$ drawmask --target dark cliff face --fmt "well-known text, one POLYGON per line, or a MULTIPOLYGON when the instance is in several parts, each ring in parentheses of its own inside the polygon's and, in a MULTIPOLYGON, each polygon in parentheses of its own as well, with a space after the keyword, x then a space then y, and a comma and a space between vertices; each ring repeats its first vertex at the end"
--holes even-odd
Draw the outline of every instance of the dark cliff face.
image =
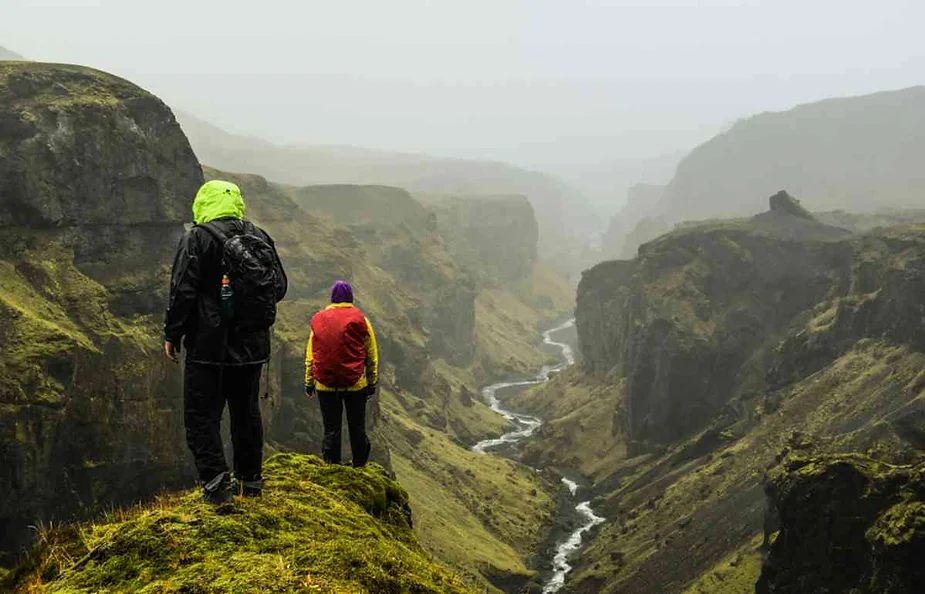
MULTIPOLYGON (((599 449, 614 459, 603 469, 597 456, 579 461, 595 471, 601 509, 612 518, 585 553, 572 577, 572 587, 581 592, 752 591, 762 567, 762 523, 768 540, 774 542, 762 582, 765 592, 919 591, 921 578, 912 559, 920 549, 918 530, 922 495, 916 468, 902 466, 920 458, 925 446, 922 367, 925 356, 925 227, 913 225, 880 228, 858 236, 820 223, 785 195, 776 195, 770 211, 749 219, 687 226, 642 247, 637 260, 605 262, 586 272, 579 287, 577 321, 584 374, 577 377, 602 394, 611 394, 615 418, 599 449), (765 523, 763 475, 781 460, 781 451, 799 447, 805 462, 773 472, 767 487, 771 514, 765 523), (847 452, 863 452, 901 467, 872 462, 831 462, 847 452)), ((579 453, 553 444, 561 459, 579 453)), ((565 377, 565 393, 579 379, 565 377)), ((580 404, 564 407, 573 414, 580 404)))
POLYGON ((160 357, 160 322, 168 269, 194 194, 203 179, 198 162, 169 109, 156 98, 124 80, 86 68, 46 64, 0 63, 0 342, 4 353, 0 361, 0 518, 5 547, 16 544, 22 524, 146 495, 189 475, 182 440, 179 372, 160 357))
POLYGON ((733 397, 753 388, 748 366, 809 307, 848 290, 853 250, 848 243, 831 240, 845 234, 810 220, 789 218, 774 211, 752 220, 683 229, 641 247, 637 260, 606 262, 586 272, 579 287, 576 313, 582 359, 585 368, 599 372, 614 370, 626 378, 626 406, 631 437, 637 441, 669 443, 700 429, 733 397))
POLYGON ((766 487, 771 506, 778 516, 779 530, 768 535, 773 542, 756 588, 759 594, 799 592, 886 592, 898 594, 911 594, 925 591, 925 567, 921 563, 925 549, 925 477, 921 463, 916 466, 895 466, 876 461, 866 456, 789 457, 776 471, 766 487))
POLYGON ((633 285, 633 279, 637 266, 635 261, 614 260, 601 263, 583 273, 577 290, 576 307, 576 323, 581 361, 585 368, 597 372, 605 372, 615 369, 622 373, 630 323, 628 306, 633 285))

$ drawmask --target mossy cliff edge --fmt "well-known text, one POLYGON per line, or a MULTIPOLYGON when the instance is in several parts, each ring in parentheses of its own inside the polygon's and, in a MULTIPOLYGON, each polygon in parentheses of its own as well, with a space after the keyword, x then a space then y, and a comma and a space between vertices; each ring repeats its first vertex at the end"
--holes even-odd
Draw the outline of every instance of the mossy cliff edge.
POLYGON ((155 593, 307 593, 311 592, 463 594, 472 592, 460 579, 431 560, 413 536, 408 494, 375 463, 361 469, 326 464, 314 456, 279 454, 265 463, 266 490, 262 499, 242 499, 218 508, 201 502, 197 492, 160 498, 151 504, 109 514, 98 521, 47 532, 23 564, 7 577, 6 587, 16 593, 55 594, 138 592, 155 593))
POLYGON ((86 67, 2 61, 0 67, 0 358, 0 529, 5 547, 14 547, 26 524, 148 494, 190 478, 183 445, 179 374, 159 354, 165 280, 174 249, 189 215, 189 200, 203 180, 199 163, 169 109, 157 98, 127 81, 86 67))

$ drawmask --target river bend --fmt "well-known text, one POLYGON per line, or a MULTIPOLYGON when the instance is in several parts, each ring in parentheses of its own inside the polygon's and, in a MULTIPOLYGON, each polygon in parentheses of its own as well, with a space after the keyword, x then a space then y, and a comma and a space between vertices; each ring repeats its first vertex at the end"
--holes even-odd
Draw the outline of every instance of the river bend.
MULTIPOLYGON (((563 370, 575 362, 573 350, 568 344, 552 339, 553 334, 574 326, 576 320, 572 319, 564 323, 543 332, 543 343, 560 349, 562 362, 553 366, 544 366, 538 375, 529 379, 496 383, 485 387, 482 391, 483 398, 490 408, 502 416, 512 425, 513 429, 497 438, 483 440, 471 447, 474 452, 484 453, 499 446, 515 444, 531 437, 542 424, 542 420, 537 417, 508 410, 503 407, 498 397, 498 391, 506 389, 538 385, 548 381, 552 374, 563 370)), ((595 514, 590 505, 590 501, 582 501, 576 505, 575 510, 582 519, 582 524, 565 539, 557 544, 556 553, 552 562, 553 574, 543 587, 542 594, 554 594, 563 587, 566 575, 573 569, 569 561, 579 550, 586 532, 605 520, 601 517, 595 514)), ((562 482, 568 489, 572 497, 576 497, 578 490, 578 483, 563 477, 562 482)))

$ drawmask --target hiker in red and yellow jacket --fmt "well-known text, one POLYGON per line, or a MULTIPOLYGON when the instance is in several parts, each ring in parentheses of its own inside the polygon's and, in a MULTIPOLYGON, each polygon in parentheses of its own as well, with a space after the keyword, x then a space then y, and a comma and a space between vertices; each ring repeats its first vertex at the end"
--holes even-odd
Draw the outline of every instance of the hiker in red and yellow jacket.
POLYGON ((375 394, 378 382, 378 348, 373 326, 362 312, 354 306, 352 287, 346 281, 337 281, 331 289, 331 305, 313 316, 306 351, 305 374, 305 392, 310 399, 317 393, 324 423, 323 456, 327 463, 341 463, 341 439, 342 409, 346 410, 353 464, 356 468, 365 465, 368 460, 371 447, 366 433, 365 418, 367 400, 375 394))

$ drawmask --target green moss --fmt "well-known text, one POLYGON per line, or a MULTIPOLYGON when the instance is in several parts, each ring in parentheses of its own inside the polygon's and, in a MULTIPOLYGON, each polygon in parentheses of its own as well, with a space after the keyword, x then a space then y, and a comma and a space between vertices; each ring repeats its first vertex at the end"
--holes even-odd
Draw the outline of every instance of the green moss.
POLYGON ((748 544, 731 554, 695 581, 685 590, 683 594, 744 594, 754 592, 755 585, 761 572, 763 557, 760 549, 762 542, 762 535, 758 534, 752 538, 748 544))
POLYGON ((72 65, 31 62, 0 62, 0 89, 0 93, 9 94, 11 99, 19 104, 20 112, 24 119, 34 119, 35 115, 30 106, 41 105, 41 109, 52 108, 92 107, 96 106, 112 108, 129 99, 146 97, 154 98, 145 91, 128 81, 88 67, 72 65))
POLYGON ((280 454, 265 462, 266 492, 262 499, 242 500, 217 508, 201 502, 197 493, 163 498, 150 506, 112 513, 96 522, 44 535, 43 542, 14 574, 13 591, 42 593, 137 592, 157 593, 182 592, 371 592, 457 593, 469 592, 460 579, 430 560, 417 543, 409 525, 408 495, 375 464, 362 469, 327 465, 314 456, 280 454))
POLYGON ((575 470, 587 477, 595 479, 605 478, 610 471, 627 457, 625 415, 620 405, 624 396, 625 388, 622 382, 602 383, 584 375, 579 366, 573 366, 555 376, 547 383, 514 396, 509 402, 515 410, 530 410, 545 420, 534 438, 524 445, 525 461, 536 467, 551 466, 575 470))
POLYGON ((880 516, 876 524, 867 532, 867 539, 887 547, 907 544, 916 540, 925 540, 925 502, 919 501, 905 501, 889 508, 880 516))
POLYGON ((546 525, 550 523, 555 512, 555 503, 550 494, 555 489, 545 478, 527 467, 499 457, 475 453, 454 443, 443 433, 420 425, 405 417, 396 409, 397 403, 387 399, 383 404, 388 424, 393 425, 388 434, 393 463, 399 480, 408 487, 416 514, 415 530, 423 545, 434 554, 484 587, 491 588, 485 576, 498 575, 529 577, 533 574, 525 562, 536 549, 546 525))

